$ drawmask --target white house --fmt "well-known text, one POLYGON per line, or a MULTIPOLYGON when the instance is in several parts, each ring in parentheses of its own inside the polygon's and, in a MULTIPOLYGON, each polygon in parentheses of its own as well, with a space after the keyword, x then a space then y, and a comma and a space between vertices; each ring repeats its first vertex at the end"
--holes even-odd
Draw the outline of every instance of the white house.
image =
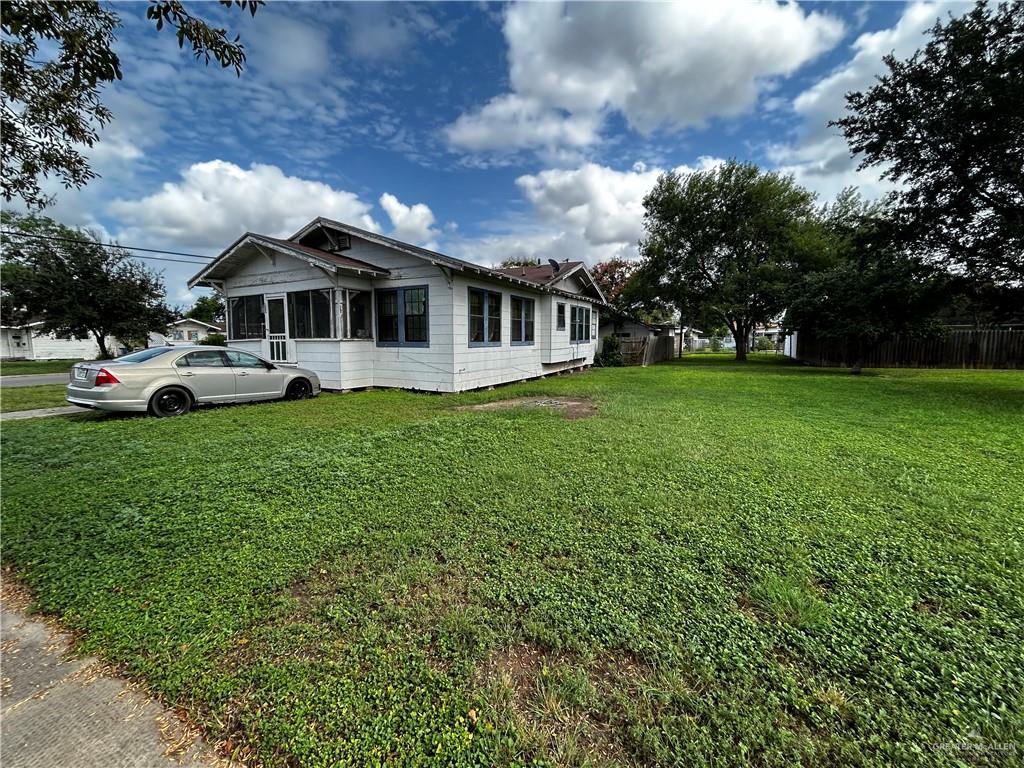
POLYGON ((207 323, 191 318, 184 318, 173 322, 163 334, 155 332, 150 333, 147 346, 182 345, 195 344, 210 334, 218 334, 223 333, 223 327, 207 323))
MULTIPOLYGON (((83 338, 60 338, 52 333, 46 333, 41 330, 42 321, 37 321, 18 326, 0 326, 0 358, 7 359, 43 360, 50 359, 96 359, 100 353, 98 344, 91 336, 83 338)), ((117 341, 111 337, 107 338, 107 349, 113 353, 118 350, 117 341)))
POLYGON ((587 366, 593 362, 603 296, 582 262, 551 262, 544 266, 507 269, 491 269, 332 220, 316 218, 287 240, 250 233, 243 235, 189 281, 189 287, 207 286, 222 294, 227 305, 227 344, 284 364, 295 364, 317 371, 324 388, 392 387, 451 392, 489 386, 587 366))

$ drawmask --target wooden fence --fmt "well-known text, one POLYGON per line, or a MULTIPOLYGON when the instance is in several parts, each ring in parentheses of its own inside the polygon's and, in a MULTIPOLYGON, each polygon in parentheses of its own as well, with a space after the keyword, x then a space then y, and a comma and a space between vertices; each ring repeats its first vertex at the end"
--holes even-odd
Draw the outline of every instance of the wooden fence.
POLYGON ((620 347, 625 365, 639 365, 644 366, 670 359, 674 356, 676 337, 667 336, 649 337, 645 336, 638 338, 624 338, 620 340, 620 347))
MULTIPOLYGON (((1024 369, 1024 330, 973 330, 951 329, 942 337, 922 340, 899 335, 877 346, 863 358, 862 365, 866 367, 998 368, 1024 369)), ((796 336, 796 358, 802 362, 820 366, 843 367, 852 364, 851 356, 842 344, 818 339, 800 331, 796 336)))

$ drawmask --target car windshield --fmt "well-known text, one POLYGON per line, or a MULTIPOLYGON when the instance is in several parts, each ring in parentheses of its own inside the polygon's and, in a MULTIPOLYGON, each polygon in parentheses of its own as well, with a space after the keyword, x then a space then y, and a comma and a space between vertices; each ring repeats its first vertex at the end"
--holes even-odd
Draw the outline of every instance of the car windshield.
POLYGON ((146 349, 117 358, 112 362, 125 363, 134 363, 143 362, 174 350, 170 347, 156 347, 146 349))

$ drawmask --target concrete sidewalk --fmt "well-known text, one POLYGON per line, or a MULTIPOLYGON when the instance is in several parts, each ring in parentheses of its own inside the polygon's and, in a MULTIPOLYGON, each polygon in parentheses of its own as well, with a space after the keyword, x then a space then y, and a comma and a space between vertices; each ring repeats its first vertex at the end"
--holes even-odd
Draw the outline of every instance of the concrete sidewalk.
POLYGON ((137 687, 114 675, 96 658, 75 658, 69 655, 69 638, 45 623, 27 618, 20 609, 24 599, 5 577, 0 618, 2 677, 0 684, 0 746, 4 768, 200 768, 215 764, 194 733, 190 733, 174 714, 166 711, 137 687))
POLYGON ((52 407, 10 412, 0 414, 0 421, 16 420, 63 415, 68 415, 76 413, 84 413, 88 410, 77 406, 60 406, 52 407))

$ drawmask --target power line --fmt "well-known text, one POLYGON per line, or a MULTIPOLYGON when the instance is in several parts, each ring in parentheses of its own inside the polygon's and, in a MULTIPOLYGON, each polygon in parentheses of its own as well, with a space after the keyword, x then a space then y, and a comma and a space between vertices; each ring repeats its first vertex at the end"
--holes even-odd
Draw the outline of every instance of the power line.
POLYGON ((106 248, 114 248, 133 251, 181 256, 203 260, 203 262, 189 261, 182 259, 176 259, 152 256, 136 256, 135 258, 150 260, 164 261, 191 264, 198 264, 211 261, 214 257, 205 256, 197 254, 166 250, 104 243, 97 241, 28 233, 6 230, 0 230, 0 234, 21 237, 26 237, 45 240, 81 244, 97 245, 106 248))

